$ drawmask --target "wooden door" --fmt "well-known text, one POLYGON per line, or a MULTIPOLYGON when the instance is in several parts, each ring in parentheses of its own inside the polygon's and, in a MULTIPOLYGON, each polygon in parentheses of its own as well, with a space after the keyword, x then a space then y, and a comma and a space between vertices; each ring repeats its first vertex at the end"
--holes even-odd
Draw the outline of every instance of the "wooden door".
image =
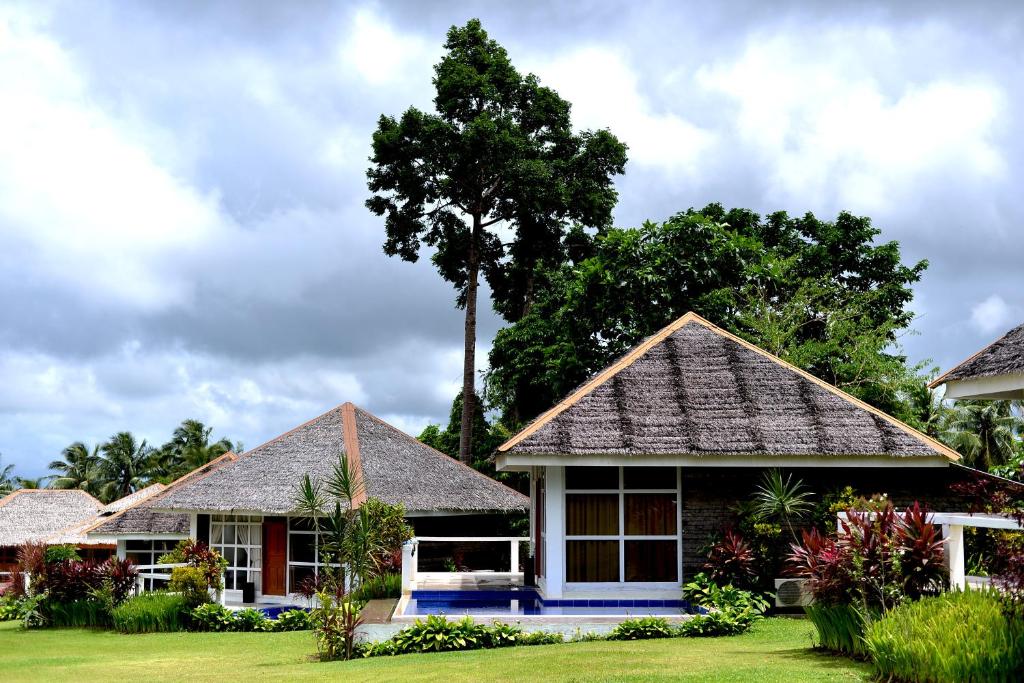
POLYGON ((285 518, 265 518, 263 524, 263 564, 262 571, 263 579, 262 594, 267 595, 286 595, 287 543, 287 523, 285 518))

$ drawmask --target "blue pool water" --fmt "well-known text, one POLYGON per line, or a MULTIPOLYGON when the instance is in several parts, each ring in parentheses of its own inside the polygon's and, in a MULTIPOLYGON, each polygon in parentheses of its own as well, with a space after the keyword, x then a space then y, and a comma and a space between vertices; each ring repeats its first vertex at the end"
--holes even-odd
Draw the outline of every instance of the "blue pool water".
POLYGON ((295 605, 290 605, 288 606, 276 606, 259 608, 259 611, 263 613, 268 619, 276 619, 282 612, 299 609, 301 610, 308 611, 308 608, 295 605))
POLYGON ((690 613, 690 605, 683 600, 544 600, 532 589, 518 590, 429 591, 423 590, 412 592, 411 598, 403 614, 410 615, 444 614, 449 615, 492 615, 499 616, 512 615, 627 615, 646 616, 651 615, 672 616, 690 613))

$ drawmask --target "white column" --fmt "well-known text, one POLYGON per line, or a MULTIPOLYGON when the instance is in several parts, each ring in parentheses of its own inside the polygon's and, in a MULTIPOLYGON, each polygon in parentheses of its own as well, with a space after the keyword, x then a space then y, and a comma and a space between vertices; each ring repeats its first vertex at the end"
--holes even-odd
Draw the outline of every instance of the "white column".
POLYGON ((126 541, 123 539, 118 539, 116 543, 116 555, 117 559, 122 560, 126 560, 126 541))
POLYGON ((544 517, 545 535, 544 561, 545 565, 545 583, 544 598, 561 599, 565 574, 564 551, 564 509, 565 501, 564 466, 550 466, 546 468, 545 489, 545 513, 544 517))
POLYGON ((198 539, 198 517, 197 513, 191 513, 189 517, 190 517, 190 526, 189 537, 192 539, 198 539))
POLYGON ((515 574, 519 572, 518 562, 519 552, 519 540, 512 540, 510 543, 510 573, 515 574))
POLYGON ((402 591, 403 595, 412 592, 413 584, 416 580, 418 558, 415 553, 417 545, 415 539, 410 539, 403 544, 402 549, 402 563, 401 567, 402 585, 402 591))
POLYGON ((966 586, 965 561, 965 551, 962 525, 955 525, 943 524, 943 536, 946 541, 945 556, 945 563, 949 572, 949 578, 950 588, 963 590, 966 586))

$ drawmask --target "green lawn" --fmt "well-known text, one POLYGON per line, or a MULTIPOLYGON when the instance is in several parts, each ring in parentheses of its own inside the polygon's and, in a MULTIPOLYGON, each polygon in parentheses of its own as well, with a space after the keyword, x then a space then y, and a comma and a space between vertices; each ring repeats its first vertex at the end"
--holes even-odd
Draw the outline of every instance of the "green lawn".
POLYGON ((599 642, 382 658, 324 664, 310 661, 313 644, 309 632, 273 634, 206 634, 186 633, 125 636, 107 632, 71 629, 61 630, 23 631, 14 623, 0 624, 0 679, 7 683, 18 681, 149 681, 320 680, 350 678, 357 680, 446 681, 627 680, 738 681, 867 681, 866 665, 810 651, 810 625, 803 620, 768 619, 743 636, 708 639, 678 639, 637 642, 599 642))

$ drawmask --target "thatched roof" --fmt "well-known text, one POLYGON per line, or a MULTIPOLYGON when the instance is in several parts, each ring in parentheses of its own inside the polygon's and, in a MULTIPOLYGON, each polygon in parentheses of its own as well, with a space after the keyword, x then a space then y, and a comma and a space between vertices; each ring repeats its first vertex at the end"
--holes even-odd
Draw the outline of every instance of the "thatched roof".
POLYGON ((708 465, 715 465, 715 456, 802 456, 819 455, 959 458, 955 452, 891 417, 716 326, 690 312, 644 342, 596 376, 499 448, 499 455, 675 455, 706 456, 708 465))
POLYGON ((947 382, 1008 375, 1024 375, 1024 324, 1022 324, 935 379, 929 386, 933 388, 947 382))
POLYGON ((353 469, 361 474, 366 496, 376 497, 393 504, 403 503, 410 514, 425 512, 469 512, 522 511, 528 508, 528 498, 420 442, 350 403, 346 403, 240 456, 205 476, 174 484, 154 499, 152 506, 163 510, 246 512, 269 514, 287 514, 294 511, 297 487, 304 474, 321 481, 326 480, 341 457, 345 457, 353 469))
POLYGON ((0 499, 0 546, 15 546, 27 542, 41 542, 73 526, 95 517, 104 505, 84 491, 75 489, 19 489, 0 499))

